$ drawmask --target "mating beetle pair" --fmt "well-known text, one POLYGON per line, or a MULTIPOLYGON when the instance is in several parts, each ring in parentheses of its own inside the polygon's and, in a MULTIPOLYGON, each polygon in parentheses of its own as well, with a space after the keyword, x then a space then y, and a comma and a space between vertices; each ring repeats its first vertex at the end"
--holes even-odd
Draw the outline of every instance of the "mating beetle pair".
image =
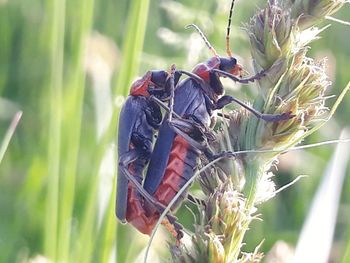
MULTIPOLYGON (((191 72, 176 69, 173 65, 169 73, 165 71, 149 71, 140 79, 133 83, 130 93, 120 113, 118 148, 119 159, 116 214, 119 220, 130 223, 141 232, 145 234, 150 234, 159 218, 160 214, 184 185, 194 174, 198 164, 199 155, 204 154, 210 161, 222 155, 233 158, 234 153, 213 153, 208 146, 208 141, 211 137, 212 118, 215 111, 232 102, 236 102, 250 111, 257 117, 267 121, 281 121, 294 117, 288 113, 277 115, 263 114, 232 97, 224 95, 224 89, 219 77, 227 77, 237 82, 247 83, 264 77, 264 71, 250 78, 241 79, 242 68, 232 55, 229 45, 229 34, 234 0, 231 5, 226 37, 227 58, 220 57, 197 26, 189 25, 198 31, 208 47, 215 55, 206 62, 198 64, 191 72), (159 130, 157 139, 153 148, 153 140, 156 130, 159 130), (168 113, 163 119, 161 111, 162 106, 168 113), (187 80, 180 81, 180 77, 184 74, 188 76, 187 80), (148 163, 148 167, 144 178, 143 173, 148 163)), ((170 224, 165 224, 181 239, 181 227, 174 216, 168 213, 167 217, 170 224)), ((181 200, 172 207, 172 211, 180 204, 181 200)))

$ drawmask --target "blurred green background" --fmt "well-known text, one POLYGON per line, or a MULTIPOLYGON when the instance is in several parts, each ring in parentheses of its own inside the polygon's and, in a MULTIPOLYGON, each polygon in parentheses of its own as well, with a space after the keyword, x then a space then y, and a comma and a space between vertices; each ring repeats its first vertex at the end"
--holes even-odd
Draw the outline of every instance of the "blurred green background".
MULTIPOLYGON (((0 262, 49 262, 114 262, 138 262, 148 239, 127 226, 119 225, 114 215, 114 189, 116 136, 119 110, 133 80, 150 69, 168 69, 173 62, 180 68, 189 70, 199 61, 203 61, 211 56, 199 37, 183 27, 190 23, 195 23, 203 29, 212 44, 220 54, 224 54, 226 23, 230 0, 182 0, 178 1, 160 0, 102 0, 98 1, 90 0, 0 0, 0 140, 4 137, 14 115, 19 110, 23 111, 23 115, 0 166, 0 262)), ((262 240, 266 239, 261 249, 267 253, 278 240, 283 240, 295 247, 300 231, 323 172, 334 150, 334 145, 305 151, 295 152, 282 160, 280 170, 275 178, 276 184, 281 186, 291 181, 299 174, 311 175, 259 208, 264 222, 255 221, 248 234, 243 250, 250 251, 262 240)), ((327 21, 333 25, 322 33, 322 38, 311 45, 310 56, 320 59, 327 55, 328 72, 333 83, 328 94, 338 94, 349 80, 350 62, 350 27, 327 21)), ((347 175, 343 186, 332 249, 332 262, 350 262, 350 192, 350 177, 347 175)), ((232 49, 246 69, 251 72, 248 39, 242 27, 259 7, 264 7, 264 1, 237 1, 233 18, 232 49)), ((348 95, 329 124, 305 143, 337 138, 342 128, 349 124, 350 96, 348 95)), ((160 232, 153 246, 153 260, 165 261, 168 257, 164 240, 165 236, 160 232)), ((256 87, 231 86, 229 91, 241 99, 250 100, 257 92, 256 87)), ((192 216, 184 207, 178 213, 182 223, 190 228, 192 216)), ((350 17, 350 7, 346 6, 334 16, 345 20, 350 17)), ((330 106, 334 99, 329 99, 330 106)))

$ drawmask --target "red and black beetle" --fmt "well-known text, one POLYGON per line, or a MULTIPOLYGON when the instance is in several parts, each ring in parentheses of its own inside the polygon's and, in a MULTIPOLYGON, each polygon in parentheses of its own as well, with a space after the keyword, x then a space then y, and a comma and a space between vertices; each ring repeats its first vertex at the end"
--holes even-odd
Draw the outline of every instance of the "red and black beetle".
MULTIPOLYGON (((232 96, 224 96, 224 89, 220 80, 221 76, 228 77, 237 82, 246 83, 259 79, 263 76, 264 72, 258 74, 250 78, 241 79, 242 68, 232 55, 229 45, 229 37, 232 13, 234 2, 233 0, 231 6, 228 22, 226 41, 228 58, 219 57, 204 35, 196 25, 189 25, 198 31, 208 47, 213 52, 214 56, 204 63, 200 63, 193 69, 192 74, 188 73, 191 77, 177 84, 174 93, 174 106, 167 110, 171 112, 166 115, 159 129, 158 136, 153 150, 151 150, 151 133, 147 131, 147 157, 142 159, 135 154, 125 162, 122 154, 134 152, 138 148, 145 148, 145 141, 140 142, 133 139, 131 133, 135 132, 133 127, 126 123, 131 121, 135 123, 129 111, 135 114, 142 108, 135 108, 133 104, 129 105, 127 100, 121 113, 119 128, 119 163, 117 203, 117 217, 122 220, 125 214, 127 220, 142 233, 150 234, 156 223, 163 206, 167 206, 177 193, 194 174, 197 168, 199 156, 203 153, 209 159, 214 159, 223 154, 233 157, 233 153, 222 153, 216 154, 212 153, 207 144, 207 131, 210 130, 213 112, 232 102, 236 102, 250 111, 257 117, 267 121, 281 121, 294 117, 289 113, 278 115, 263 114, 248 106, 232 96), (127 184, 126 173, 136 177, 140 190, 127 184), (145 178, 142 185, 142 173, 148 160, 150 160, 145 178), (178 117, 173 117, 173 113, 178 117)), ((150 100, 166 108, 168 107, 150 96, 150 100)), ((179 76, 186 71, 175 71, 174 76, 179 76)), ((150 130, 149 124, 144 121, 146 128, 139 128, 143 130, 150 130)), ((181 238, 180 227, 175 224, 175 228, 181 238)), ((172 208, 173 211, 183 200, 179 200, 172 208)), ((174 225, 174 217, 170 216, 171 221, 174 225)), ((142 97, 145 93, 142 86, 142 97)), ((134 84, 139 88, 139 84, 134 84)))
POLYGON ((148 71, 144 76, 133 83, 130 90, 130 94, 124 104, 120 114, 119 122, 118 145, 119 164, 117 185, 116 214, 117 218, 122 222, 128 222, 128 211, 137 209, 136 207, 140 206, 142 198, 148 198, 148 201, 155 203, 155 199, 147 194, 140 186, 143 180, 142 175, 145 167, 148 163, 152 152, 154 133, 160 126, 162 121, 162 114, 159 105, 149 98, 152 96, 162 101, 168 100, 172 92, 171 91, 178 82, 180 75, 175 72, 175 68, 172 68, 171 73, 164 71, 148 71), (130 179, 133 183, 129 184, 130 179))
MULTIPOLYGON (((129 95, 121 110, 119 118, 118 149, 118 154, 119 158, 118 171, 116 209, 116 217, 123 223, 129 222, 139 229, 138 222, 133 220, 133 214, 141 215, 143 221, 147 221, 150 215, 145 212, 144 207, 146 201, 157 210, 163 211, 165 206, 159 202, 142 188, 143 176, 143 172, 150 159, 152 152, 152 146, 155 131, 160 127, 162 120, 162 114, 158 103, 169 100, 177 83, 182 74, 186 74, 198 78, 189 72, 176 71, 174 64, 169 73, 162 70, 155 70, 149 71, 141 78, 137 80, 132 84, 129 95)), ((176 225, 174 218, 169 215, 170 222, 176 225)))

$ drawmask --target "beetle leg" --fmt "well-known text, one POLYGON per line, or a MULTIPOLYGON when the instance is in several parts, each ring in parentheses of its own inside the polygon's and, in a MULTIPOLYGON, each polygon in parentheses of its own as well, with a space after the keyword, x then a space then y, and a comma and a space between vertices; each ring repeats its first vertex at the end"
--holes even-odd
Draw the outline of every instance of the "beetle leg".
MULTIPOLYGON (((174 95, 175 87, 175 81, 178 81, 182 74, 186 75, 194 80, 203 88, 210 91, 210 87, 208 85, 202 78, 195 74, 191 72, 184 70, 176 70, 175 64, 174 66, 173 64, 171 68, 170 79, 170 101, 169 106, 170 110, 166 109, 165 104, 161 105, 169 114, 169 121, 172 121, 173 116, 174 112, 173 109, 174 101, 175 93, 174 95)), ((157 102, 160 101, 159 99, 157 102)))
POLYGON ((174 109, 173 111, 174 103, 175 92, 174 77, 176 69, 176 67, 174 63, 171 67, 171 71, 169 79, 170 83, 170 94, 169 111, 169 119, 170 121, 172 120, 174 109))
POLYGON ((128 168, 129 164, 130 164, 139 158, 140 158, 140 155, 138 151, 133 149, 126 153, 120 156, 119 161, 119 166, 125 176, 128 180, 132 182, 132 183, 144 198, 157 208, 157 210, 159 210, 164 211, 165 207, 164 205, 159 202, 145 190, 137 179, 137 177, 132 175, 129 171, 128 168))
MULTIPOLYGON (((214 108, 215 109, 221 109, 228 104, 232 102, 235 102, 254 114, 258 118, 263 120, 272 122, 279 121, 287 120, 296 117, 291 112, 274 115, 272 114, 265 114, 261 113, 239 100, 231 96, 224 96, 219 99, 214 108)), ((223 75, 228 77, 235 81, 242 83, 247 83, 252 82, 261 78, 265 75, 265 71, 262 71, 254 76, 249 78, 243 79, 238 78, 231 74, 221 70, 214 69, 211 71, 216 72, 220 75, 223 75)), ((179 72, 187 75, 202 85, 208 85, 205 81, 197 75, 187 71, 179 70, 175 72, 179 72)), ((159 100, 153 97, 156 102, 165 109, 168 113, 172 111, 168 110, 166 105, 159 100)), ((170 121, 175 112, 171 112, 173 113, 168 117, 170 121)), ((174 115, 178 118, 179 116, 174 115)))
MULTIPOLYGON (((202 130, 200 132, 197 124, 197 130, 194 129, 195 123, 193 120, 192 123, 189 119, 185 119, 180 116, 175 112, 173 112, 173 116, 177 118, 172 120, 173 121, 168 120, 169 124, 170 127, 178 134, 185 138, 194 147, 200 150, 204 150, 203 146, 194 139, 192 138, 188 135, 182 130, 187 130, 187 133, 191 132, 190 131, 194 132, 198 132, 202 134, 206 137, 209 137, 210 140, 213 137, 202 130), (175 126, 181 127, 180 129, 175 126)), ((153 96, 149 98, 158 104, 169 113, 170 111, 168 107, 161 101, 157 98, 153 96)))
MULTIPOLYGON (((168 106, 160 100, 157 98, 153 96, 151 96, 150 99, 162 107, 166 112, 170 113, 170 110, 168 106)), ((207 131, 203 131, 203 132, 209 140, 214 140, 215 138, 212 134, 212 133, 207 131)), ((172 116, 177 118, 175 119, 181 119, 185 121, 189 122, 189 120, 183 118, 175 112, 173 112, 172 116)), ((174 120, 170 121, 170 116, 168 122, 174 122, 174 120)), ((189 128, 192 128, 190 124, 189 128)), ((197 122, 193 122, 191 123, 195 123, 197 122)), ((228 118, 227 115, 226 117, 228 118)), ((177 122, 176 120, 175 122, 177 122)))
POLYGON ((192 122, 188 119, 181 119, 177 118, 172 121, 173 122, 168 122, 170 128, 177 134, 181 136, 192 146, 200 151, 204 151, 207 147, 206 138, 202 129, 197 125, 193 122, 192 122))
POLYGON ((177 134, 181 136, 193 147, 198 150, 206 156, 209 161, 212 161, 218 158, 235 158, 235 153, 228 151, 222 152, 215 154, 211 149, 208 143, 207 139, 207 135, 203 132, 203 128, 199 127, 201 126, 195 122, 188 119, 179 119, 175 118, 172 122, 169 122, 169 127, 177 134))
MULTIPOLYGON (((217 86, 220 90, 221 87, 223 91, 223 89, 221 83, 218 81, 217 80, 214 84, 211 80, 212 83, 208 83, 200 77, 194 73, 183 70, 180 70, 176 72, 179 72, 186 75, 197 82, 202 90, 206 93, 210 94, 213 93, 213 87, 214 86, 215 86, 214 90, 215 90, 217 86), (213 86, 211 85, 213 84, 213 86)), ((220 91, 219 92, 220 94, 220 91)))
POLYGON ((232 102, 234 102, 240 105, 255 115, 256 117, 265 121, 269 121, 271 122, 287 120, 292 118, 296 116, 290 113, 292 112, 290 112, 279 114, 273 115, 275 114, 263 114, 239 100, 231 96, 225 95, 218 100, 215 106, 215 109, 221 109, 232 102))
POLYGON ((206 140, 201 143, 194 139, 189 135, 181 130, 180 128, 172 126, 169 122, 171 128, 172 128, 175 133, 183 137, 190 145, 204 154, 209 161, 213 161, 219 158, 227 158, 231 159, 236 157, 236 155, 232 152, 228 151, 224 151, 216 154, 214 153, 213 152, 209 146, 209 145, 206 140))
POLYGON ((159 105, 155 102, 151 100, 148 103, 148 105, 144 110, 146 116, 147 122, 151 127, 158 130, 162 122, 162 114, 159 105))
POLYGON ((253 82, 260 79, 266 75, 266 73, 265 75, 266 70, 263 70, 255 75, 249 78, 239 78, 235 76, 232 74, 228 73, 228 72, 217 69, 215 69, 211 70, 217 73, 221 76, 224 76, 229 78, 236 82, 238 82, 244 84, 248 84, 249 82, 253 82))
MULTIPOLYGON (((140 157, 139 153, 135 150, 130 150, 129 152, 123 155, 119 158, 119 166, 121 169, 123 173, 127 178, 128 180, 132 182, 132 183, 140 194, 160 213, 162 213, 165 209, 166 208, 163 204, 159 202, 144 189, 139 182, 136 177, 131 174, 128 169, 128 165, 130 164, 140 157)), ((168 211, 167 217, 169 221, 174 227, 177 232, 181 231, 182 227, 180 224, 176 223, 177 219, 175 216, 174 216, 169 212, 168 211)))
POLYGON ((184 70, 178 70, 175 72, 179 72, 178 73, 186 75, 191 78, 197 82, 199 83, 197 84, 204 85, 205 83, 205 82, 202 78, 195 74, 191 72, 184 70))
MULTIPOLYGON (((170 113, 170 110, 168 106, 160 100, 154 96, 150 96, 150 99, 159 105, 168 113, 170 113)), ((173 117, 180 118, 181 118, 174 110, 172 113, 173 117)))
POLYGON ((178 223, 176 218, 174 217, 172 218, 168 218, 168 220, 163 220, 162 224, 167 228, 170 233, 178 240, 180 240, 183 236, 183 231, 182 233, 183 227, 180 223, 178 223))

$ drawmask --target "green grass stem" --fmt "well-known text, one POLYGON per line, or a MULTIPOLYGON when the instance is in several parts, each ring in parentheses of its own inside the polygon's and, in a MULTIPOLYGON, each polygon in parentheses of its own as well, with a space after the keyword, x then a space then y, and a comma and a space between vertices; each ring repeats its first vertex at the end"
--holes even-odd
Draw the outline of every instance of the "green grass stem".
POLYGON ((48 157, 48 181, 46 211, 46 217, 44 237, 45 243, 45 253, 51 260, 56 260, 57 256, 58 232, 58 217, 59 195, 59 184, 61 140, 62 114, 62 97, 63 75, 64 46, 65 26, 66 0, 53 0, 48 6, 50 11, 51 23, 51 31, 50 66, 50 99, 49 130, 48 157))

